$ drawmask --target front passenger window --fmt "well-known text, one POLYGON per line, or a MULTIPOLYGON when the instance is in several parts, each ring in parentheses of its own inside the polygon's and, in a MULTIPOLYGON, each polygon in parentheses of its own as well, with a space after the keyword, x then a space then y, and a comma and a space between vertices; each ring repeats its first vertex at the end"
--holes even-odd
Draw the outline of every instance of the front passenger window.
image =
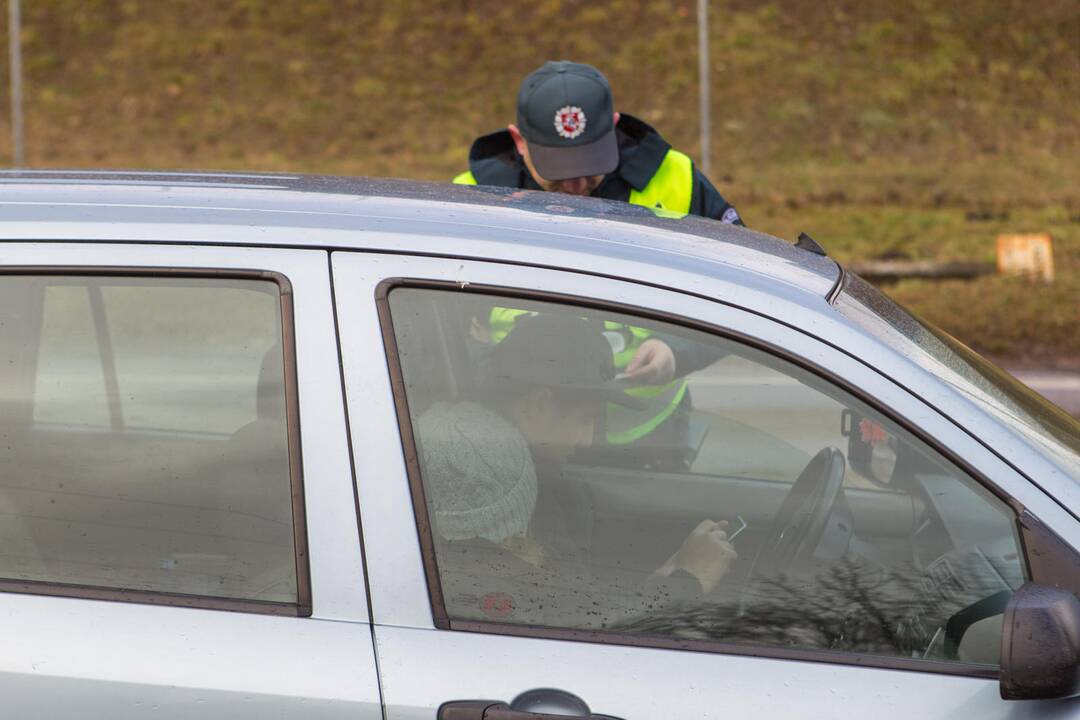
POLYGON ((446 613, 454 623, 499 623, 656 640, 657 644, 723 642, 995 665, 1003 605, 1026 575, 1010 510, 972 478, 880 412, 796 364, 733 340, 633 315, 519 298, 404 287, 390 291, 389 300, 423 490, 446 613))

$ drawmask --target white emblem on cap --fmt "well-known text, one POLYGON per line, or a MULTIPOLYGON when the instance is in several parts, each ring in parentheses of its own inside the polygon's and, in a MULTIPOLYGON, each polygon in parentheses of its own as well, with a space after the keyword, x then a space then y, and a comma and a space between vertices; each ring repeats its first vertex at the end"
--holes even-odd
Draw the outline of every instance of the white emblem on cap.
POLYGON ((579 136, 584 132, 586 125, 586 118, 585 114, 580 107, 574 106, 564 106, 556 112, 554 120, 554 126, 558 134, 565 139, 573 139, 579 136))

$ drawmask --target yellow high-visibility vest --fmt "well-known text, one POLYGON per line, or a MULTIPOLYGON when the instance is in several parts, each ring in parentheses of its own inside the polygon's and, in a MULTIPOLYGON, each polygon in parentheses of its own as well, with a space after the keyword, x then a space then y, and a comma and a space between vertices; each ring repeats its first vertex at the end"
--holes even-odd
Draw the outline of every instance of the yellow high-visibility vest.
POLYGON ((632 189, 628 201, 634 204, 679 215, 684 215, 690 212, 693 190, 693 162, 687 155, 670 148, 656 172, 642 191, 632 189))
MULTIPOLYGON (((673 149, 669 149, 659 167, 644 189, 639 191, 632 188, 627 202, 649 208, 658 214, 667 217, 682 217, 690 212, 693 192, 693 162, 687 155, 673 149)), ((477 185, 477 180, 471 171, 465 171, 454 178, 453 183, 458 184, 477 185)))
MULTIPOLYGON (((627 393, 643 401, 647 405, 645 410, 635 410, 609 403, 606 420, 608 443, 614 445, 629 444, 648 435, 673 414, 682 401, 687 389, 686 379, 677 379, 662 385, 644 385, 627 388, 627 393)), ((693 190, 693 164, 689 156, 670 148, 655 174, 641 191, 632 188, 628 202, 646 207, 662 217, 683 217, 690 212, 693 190)), ((649 330, 607 321, 604 330, 611 332, 627 331, 631 339, 623 349, 613 354, 614 366, 619 371, 627 366, 638 349, 653 334, 649 330)), ((492 308, 489 321, 492 342, 500 342, 512 328, 517 317, 531 311, 501 307, 492 308)), ((470 170, 456 176, 452 181, 456 184, 477 185, 477 180, 470 170)))

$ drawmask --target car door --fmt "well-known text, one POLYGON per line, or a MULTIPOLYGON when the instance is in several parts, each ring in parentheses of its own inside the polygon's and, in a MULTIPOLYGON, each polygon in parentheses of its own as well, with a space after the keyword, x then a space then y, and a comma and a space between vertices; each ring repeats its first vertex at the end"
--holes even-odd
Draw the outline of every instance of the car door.
POLYGON ((0 528, 4 549, 0 564, 0 694, 11 717, 310 718, 377 718, 381 711, 357 534, 325 252, 173 245, 41 242, 0 244, 0 437, 0 528))
MULTIPOLYGON (((999 698, 996 651, 1001 615, 963 633, 945 632, 949 620, 983 600, 1006 597, 1031 574, 1016 532, 1019 505, 1076 547, 1080 527, 1059 505, 935 411, 851 356, 759 314, 653 287, 581 274, 482 262, 336 252, 332 264, 380 676, 387 718, 428 718, 457 707, 458 717, 480 717, 486 702, 574 715, 590 712, 622 718, 691 717, 1080 717, 1077 701, 1006 703, 999 698), (623 426, 636 450, 617 448, 610 404, 587 444, 571 434, 547 438, 575 446, 554 471, 542 468, 525 412, 541 403, 531 394, 493 393, 511 355, 495 319, 508 316, 559 317, 562 324, 586 323, 619 355, 644 339, 664 341, 693 374, 660 379, 638 392, 655 414, 623 426), (853 433, 876 453, 902 448, 904 486, 879 485, 864 469, 889 457, 849 463, 853 433), (716 584, 687 556, 733 548, 739 557, 716 584), (652 432, 682 411, 687 393, 694 399, 684 427, 654 448, 652 432), (533 462, 521 459, 523 436, 533 462)), ((536 343, 516 368, 551 351, 536 343)), ((532 386, 559 388, 538 369, 532 386)), ((555 357, 580 355, 569 343, 555 357)))

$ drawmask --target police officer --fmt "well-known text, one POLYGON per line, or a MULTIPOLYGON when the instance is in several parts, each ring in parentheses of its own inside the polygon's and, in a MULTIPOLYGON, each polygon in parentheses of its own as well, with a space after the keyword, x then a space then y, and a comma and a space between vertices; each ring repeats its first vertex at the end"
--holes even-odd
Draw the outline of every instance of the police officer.
POLYGON ((634 117, 615 112, 610 87, 605 77, 591 65, 561 61, 546 63, 523 80, 517 99, 517 124, 477 139, 470 150, 468 171, 456 176, 454 183, 488 185, 550 191, 620 200, 675 214, 695 214, 742 226, 738 212, 728 203, 686 155, 672 148, 650 125, 634 117))
MULTIPOLYGON (((518 93, 517 124, 475 140, 469 155, 470 170, 456 177, 453 182, 549 191, 627 201, 668 215, 695 214, 742 226, 740 216, 685 154, 673 149, 654 129, 639 119, 615 112, 610 87, 605 77, 593 66, 562 61, 548 62, 525 78, 518 93)), ((690 397, 684 376, 714 361, 718 355, 679 338, 660 336, 645 329, 608 322, 604 334, 612 342, 616 368, 634 387, 629 390, 648 405, 642 412, 610 407, 605 422, 607 461, 680 470, 688 466, 690 397)), ((497 343, 527 310, 495 306, 486 319, 485 336, 497 343)))
MULTIPOLYGON (((691 446, 689 422, 691 406, 689 389, 684 375, 706 366, 721 356, 716 348, 699 344, 686 338, 663 334, 615 320, 598 322, 597 330, 609 344, 615 368, 627 394, 638 402, 637 406, 609 404, 599 433, 588 451, 594 461, 606 464, 674 471, 686 471, 695 451, 691 446)), ((519 324, 521 320, 536 315, 534 311, 500 305, 490 309, 485 327, 474 317, 473 336, 492 346, 500 344, 519 324)))

